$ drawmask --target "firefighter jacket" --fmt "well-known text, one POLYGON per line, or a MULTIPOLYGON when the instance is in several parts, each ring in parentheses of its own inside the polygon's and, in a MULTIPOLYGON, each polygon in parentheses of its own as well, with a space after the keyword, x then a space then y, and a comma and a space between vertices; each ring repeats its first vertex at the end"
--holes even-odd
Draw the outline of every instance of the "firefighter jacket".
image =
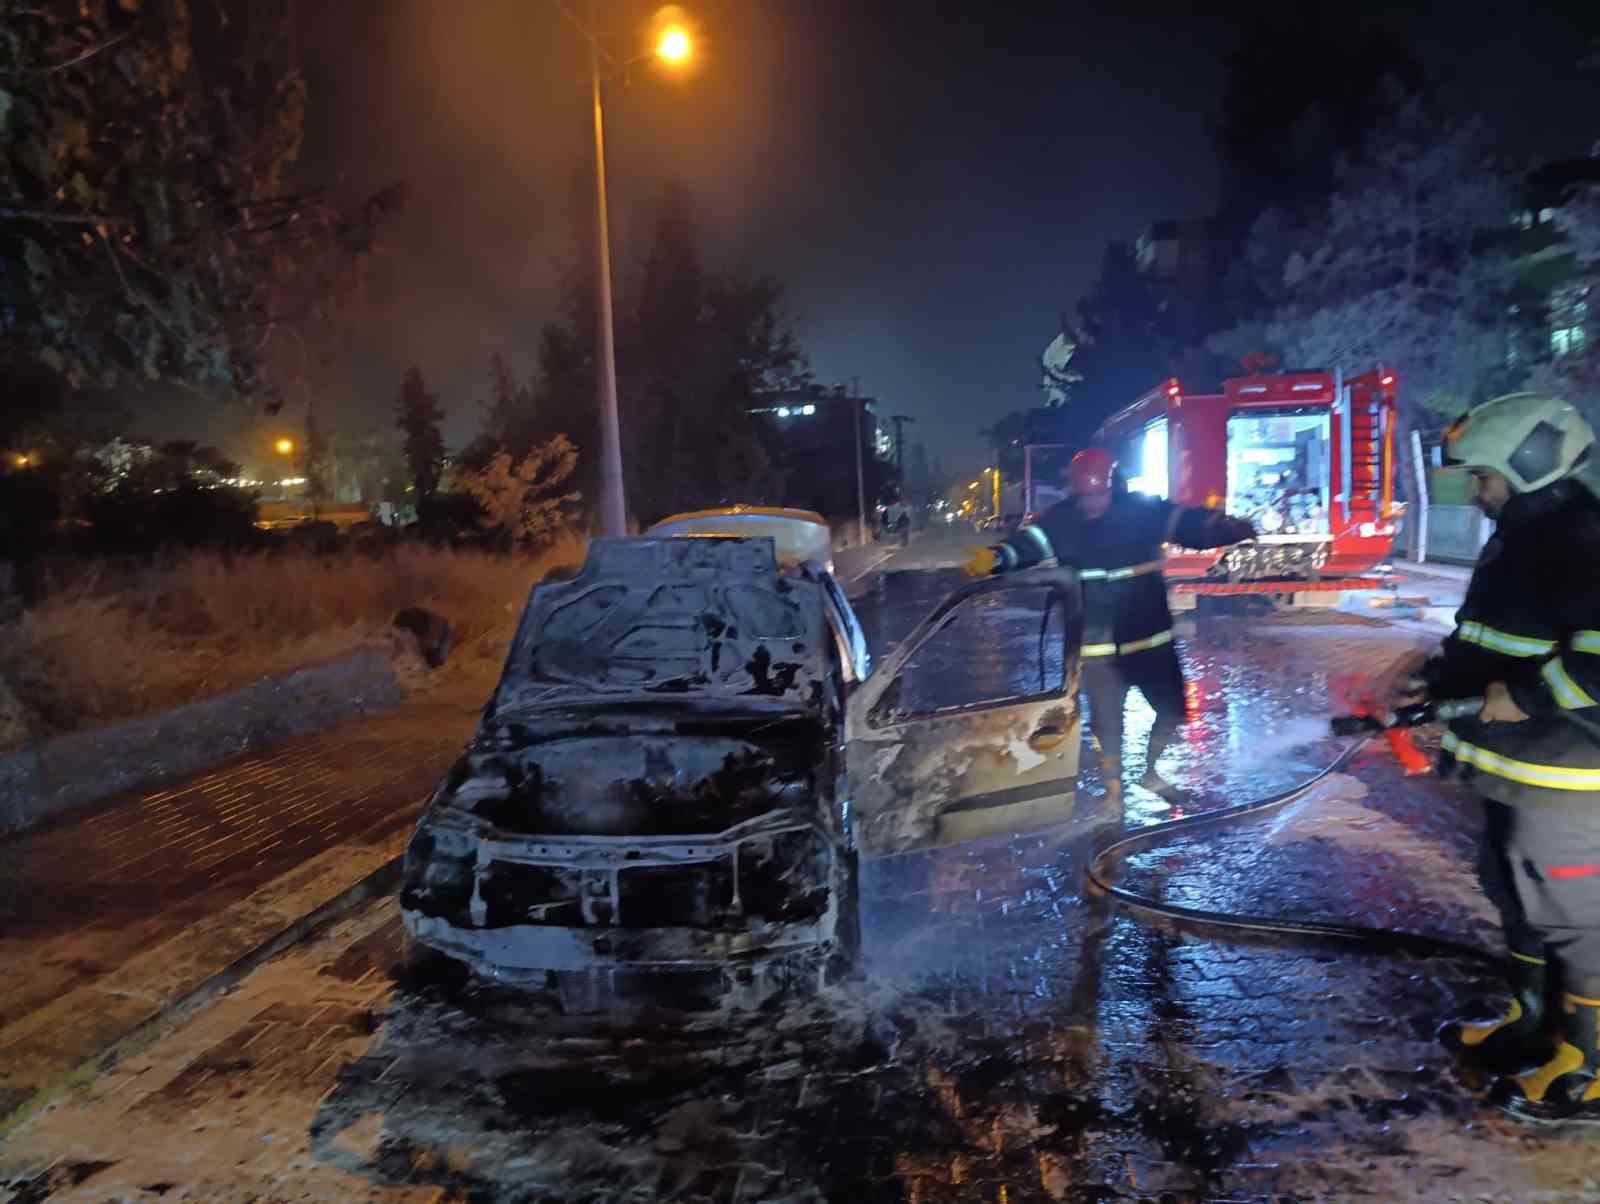
POLYGON ((1515 702, 1531 718, 1517 723, 1484 723, 1474 717, 1453 722, 1444 739, 1444 770, 1456 769, 1485 796, 1511 805, 1600 806, 1600 552, 1600 501, 1578 481, 1569 478, 1509 500, 1473 572, 1455 629, 1421 672, 1432 698, 1477 698, 1494 681, 1504 682, 1515 702))
POLYGON ((1162 571, 1163 545, 1170 542, 1201 550, 1239 542, 1255 534, 1249 522, 1209 509, 1179 506, 1158 498, 1118 491, 1105 515, 1093 521, 1084 517, 1072 497, 1054 506, 995 549, 1000 573, 1030 567, 1053 556, 1060 565, 1077 570, 1083 594, 1084 624, 1081 654, 1084 658, 1127 657, 1172 644, 1172 623, 1162 571))

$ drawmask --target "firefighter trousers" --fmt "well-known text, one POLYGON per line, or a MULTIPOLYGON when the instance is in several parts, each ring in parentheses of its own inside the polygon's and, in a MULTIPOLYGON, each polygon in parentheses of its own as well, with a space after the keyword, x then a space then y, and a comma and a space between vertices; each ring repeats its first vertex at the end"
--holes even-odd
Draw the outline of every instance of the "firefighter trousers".
POLYGON ((1175 737, 1186 717, 1183 673, 1175 651, 1169 645, 1124 656, 1084 658, 1079 687, 1088 700, 1090 725, 1104 758, 1123 760, 1125 712, 1128 690, 1136 687, 1155 713, 1149 735, 1146 768, 1153 770, 1158 759, 1175 737))
POLYGON ((1479 848, 1479 877, 1485 893, 1500 911, 1508 951, 1528 957, 1546 957, 1552 963, 1561 989, 1590 998, 1600 998, 1600 810, 1515 807, 1485 799, 1486 821, 1479 848))

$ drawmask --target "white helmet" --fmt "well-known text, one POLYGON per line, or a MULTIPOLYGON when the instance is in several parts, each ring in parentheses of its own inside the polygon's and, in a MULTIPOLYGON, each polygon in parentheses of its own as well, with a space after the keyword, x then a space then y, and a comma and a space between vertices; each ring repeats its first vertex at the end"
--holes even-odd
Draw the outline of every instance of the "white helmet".
POLYGON ((1503 474, 1516 492, 1533 492, 1572 474, 1588 461, 1596 438, 1593 430, 1572 404, 1539 393, 1516 393, 1493 399, 1469 411, 1446 429, 1443 454, 1449 468, 1488 468, 1503 474))

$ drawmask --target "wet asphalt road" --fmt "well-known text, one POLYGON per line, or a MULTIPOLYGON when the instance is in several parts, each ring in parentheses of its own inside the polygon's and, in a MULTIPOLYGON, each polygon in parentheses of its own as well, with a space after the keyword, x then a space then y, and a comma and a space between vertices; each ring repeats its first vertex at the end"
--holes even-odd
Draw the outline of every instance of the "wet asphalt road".
MULTIPOLYGON (((1239 944, 1144 924, 1083 892, 1083 860, 1107 832, 1164 818, 1130 790, 1125 815, 1107 815, 1090 772, 1073 824, 866 863, 862 873, 863 980, 813 1002, 757 1016, 714 1015, 688 1025, 578 1023, 506 1005, 470 1016, 442 998, 391 991, 398 918, 382 904, 271 967, 182 1033, 94 1089, 79 1111, 46 1118, 3 1150, 7 1169, 56 1157, 97 1168, 79 1186, 32 1198, 98 1200, 115 1183, 165 1185, 161 1199, 749 1200, 923 1201, 1595 1199, 1600 1157, 1581 1136, 1526 1133, 1493 1116, 1429 1035, 1438 1021, 1494 994, 1477 968, 1273 941, 1239 944), (268 1151, 229 1163, 244 1132, 268 1151)), ((1177 840, 1132 857, 1123 880, 1174 902, 1391 925, 1492 944, 1492 918, 1471 880, 1475 803, 1456 787, 1401 777, 1383 753, 1370 751, 1315 798, 1274 816, 1177 840)), ((1377 671, 1412 644, 1411 636, 1351 616, 1257 617, 1199 620, 1181 634, 1194 719, 1162 768, 1214 807, 1276 791, 1325 764, 1338 747, 1322 735, 1346 674, 1377 671)), ((884 576, 856 603, 881 658, 958 578, 939 572, 884 576)))

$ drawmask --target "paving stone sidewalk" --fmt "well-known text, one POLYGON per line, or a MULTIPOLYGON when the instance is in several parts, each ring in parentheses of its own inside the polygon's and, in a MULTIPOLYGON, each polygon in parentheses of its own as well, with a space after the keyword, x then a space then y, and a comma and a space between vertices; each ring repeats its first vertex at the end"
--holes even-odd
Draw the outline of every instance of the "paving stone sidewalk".
POLYGON ((377 716, 352 721, 220 764, 203 773, 153 789, 118 796, 0 842, 0 1123, 56 1078, 93 1057, 274 935, 358 882, 391 858, 425 798, 472 731, 481 697, 475 684, 377 716))

